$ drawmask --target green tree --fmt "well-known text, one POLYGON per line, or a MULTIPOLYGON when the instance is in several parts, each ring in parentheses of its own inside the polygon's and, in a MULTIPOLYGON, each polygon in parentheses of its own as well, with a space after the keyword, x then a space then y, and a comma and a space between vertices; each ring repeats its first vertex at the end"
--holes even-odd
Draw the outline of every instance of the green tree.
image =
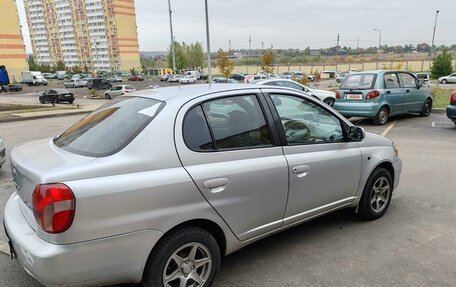
POLYGON ((64 61, 58 61, 55 67, 55 70, 58 71, 66 71, 66 67, 64 63, 62 62, 64 61))
MULTIPOLYGON (((177 70, 181 70, 187 68, 188 66, 188 55, 185 54, 188 49, 185 47, 187 47, 185 43, 180 44, 179 42, 174 42, 175 57, 176 67, 177 70)), ((171 69, 173 67, 172 62, 172 57, 171 48, 170 46, 167 58, 169 68, 170 67, 171 69)))
POLYGON ((37 71, 38 69, 38 65, 36 64, 34 56, 32 56, 32 55, 28 57, 28 62, 29 70, 32 71, 37 71))
POLYGON ((217 55, 217 66, 220 72, 223 76, 226 79, 230 78, 231 75, 234 69, 234 62, 230 57, 230 53, 225 51, 221 49, 219 49, 217 55))
POLYGON ((130 68, 130 72, 132 76, 135 76, 137 73, 135 69, 136 68, 132 68, 131 70, 130 68))
POLYGON ((198 42, 195 43, 190 45, 189 52, 189 67, 193 69, 195 69, 203 67, 204 57, 204 52, 202 46, 202 44, 198 42))
POLYGON ((453 72, 452 61, 452 57, 450 53, 449 53, 447 49, 444 49, 443 52, 438 55, 437 56, 433 61, 431 68, 431 77, 434 79, 438 79, 439 77, 446 76, 452 73, 453 72))

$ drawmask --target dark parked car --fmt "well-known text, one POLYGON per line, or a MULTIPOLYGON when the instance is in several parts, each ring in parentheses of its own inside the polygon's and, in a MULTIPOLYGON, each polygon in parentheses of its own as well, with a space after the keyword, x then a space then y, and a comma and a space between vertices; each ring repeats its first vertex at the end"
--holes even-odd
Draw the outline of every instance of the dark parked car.
POLYGON ((451 119, 456 125, 456 91, 454 91, 450 98, 450 104, 447 108, 446 112, 449 119, 451 119))
POLYGON ((127 80, 132 81, 144 81, 144 78, 143 77, 139 75, 136 75, 131 77, 127 80))
POLYGON ((169 74, 164 74, 166 75, 162 75, 160 78, 161 83, 162 82, 167 81, 170 76, 169 74))
POLYGON ((105 90, 112 88, 112 84, 107 81, 107 80, 99 78, 95 78, 93 79, 88 79, 87 82, 87 87, 88 89, 105 90))
POLYGON ((243 82, 245 78, 245 75, 243 74, 233 74, 231 77, 231 79, 233 79, 240 82, 243 82))
POLYGON ((40 103, 44 104, 44 103, 48 102, 57 103, 67 102, 71 104, 73 103, 75 98, 74 97, 73 93, 72 93, 65 89, 53 89, 43 92, 39 98, 40 103))
POLYGON ((1 92, 18 92, 23 90, 23 89, 21 85, 9 84, 11 85, 7 85, 1 86, 1 92))

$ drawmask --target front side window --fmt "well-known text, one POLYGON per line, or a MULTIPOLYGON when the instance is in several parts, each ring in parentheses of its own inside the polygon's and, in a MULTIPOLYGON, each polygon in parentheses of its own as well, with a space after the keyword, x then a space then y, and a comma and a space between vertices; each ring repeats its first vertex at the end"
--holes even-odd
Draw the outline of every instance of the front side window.
POLYGON ((409 74, 405 73, 401 73, 398 75, 400 75, 403 85, 404 88, 415 88, 417 87, 417 83, 415 78, 409 74))
POLYGON ((295 96, 279 94, 271 94, 270 96, 278 113, 289 145, 315 144, 320 143, 332 143, 344 141, 344 135, 342 129, 340 120, 329 112, 329 111, 318 105, 305 99, 295 96))
POLYGON ((384 76, 384 79, 385 89, 390 89, 399 88, 400 86, 399 80, 397 76, 397 74, 393 73, 389 74, 385 74, 384 76))
POLYGON ((202 105, 210 128, 212 133, 215 144, 215 149, 220 150, 262 147, 272 145, 271 135, 267 125, 260 105, 255 95, 228 97, 206 102, 202 105))
POLYGON ((78 122, 54 140, 54 144, 58 147, 66 151, 86 156, 97 157, 102 157, 112 155, 119 151, 132 141, 155 117, 159 113, 163 107, 164 103, 154 99, 135 97, 121 97, 103 106, 78 122))

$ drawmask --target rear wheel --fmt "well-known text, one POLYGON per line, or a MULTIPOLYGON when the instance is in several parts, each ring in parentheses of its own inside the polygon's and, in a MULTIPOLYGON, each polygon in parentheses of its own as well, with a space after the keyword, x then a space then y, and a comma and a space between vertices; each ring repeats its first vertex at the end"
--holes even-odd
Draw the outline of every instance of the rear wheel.
POLYGON ((205 286, 211 286, 219 269, 220 261, 220 249, 214 237, 207 231, 198 227, 188 226, 176 230, 166 235, 159 241, 150 255, 144 271, 143 282, 143 286, 147 287, 190 286, 194 287, 205 286))
POLYGON ((328 98, 323 101, 323 102, 329 106, 332 107, 334 106, 335 100, 331 98, 328 98))
POLYGON ((377 125, 383 125, 387 123, 389 118, 389 109, 385 106, 383 106, 378 112, 374 119, 374 124, 377 125))
POLYGON ((366 183, 358 208, 358 216, 364 219, 369 220, 374 220, 379 218, 383 216, 387 210, 391 201, 392 194, 393 190, 393 182, 391 174, 386 169, 382 168, 376 168, 372 173, 366 183))
POLYGON ((432 110, 432 101, 428 99, 424 102, 422 109, 421 113, 420 111, 420 116, 423 117, 428 117, 430 114, 432 110))

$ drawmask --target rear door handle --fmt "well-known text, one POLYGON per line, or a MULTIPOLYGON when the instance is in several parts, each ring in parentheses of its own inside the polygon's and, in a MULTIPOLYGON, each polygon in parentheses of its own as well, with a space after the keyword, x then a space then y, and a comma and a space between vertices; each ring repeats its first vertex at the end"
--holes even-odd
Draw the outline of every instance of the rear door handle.
POLYGON ((292 168, 292 172, 298 176, 296 177, 305 177, 311 169, 309 165, 300 165, 292 168))
POLYGON ((209 189, 211 193, 218 193, 224 191, 229 181, 227 178, 215 178, 217 179, 213 179, 205 181, 204 180, 203 186, 207 189, 209 189))
POLYGON ((391 91, 386 91, 387 94, 391 94, 391 91))

